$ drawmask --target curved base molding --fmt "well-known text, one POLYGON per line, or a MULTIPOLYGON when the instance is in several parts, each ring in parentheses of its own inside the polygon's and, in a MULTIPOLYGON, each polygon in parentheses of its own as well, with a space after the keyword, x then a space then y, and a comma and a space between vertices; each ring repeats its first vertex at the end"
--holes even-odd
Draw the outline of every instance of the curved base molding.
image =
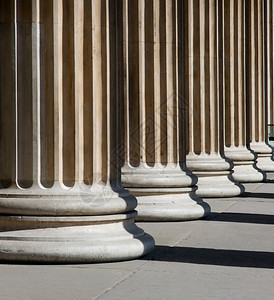
POLYGON ((7 216, 0 216, 0 260, 50 262, 82 263, 103 262, 117 261, 134 259, 150 252, 154 247, 154 239, 133 223, 137 213, 135 211, 125 214, 98 216, 64 217, 7 216))
POLYGON ((272 153, 271 155, 263 154, 258 154, 257 160, 257 164, 256 164, 259 169, 265 172, 274 172, 274 161, 272 157, 272 153))
POLYGON ((144 221, 178 221, 193 220, 201 218, 207 215, 210 211, 210 206, 195 195, 197 178, 193 173, 188 170, 185 165, 181 166, 178 164, 168 164, 164 166, 160 164, 156 164, 152 167, 142 164, 137 167, 133 167, 127 162, 122 169, 122 184, 137 198, 138 204, 137 208, 138 214, 137 220, 144 221))
POLYGON ((245 183, 252 182, 260 182, 264 180, 266 176, 266 174, 260 170, 255 166, 255 155, 249 150, 244 146, 233 146, 229 147, 225 147, 225 154, 233 163, 234 164, 232 176, 234 180, 245 183))
POLYGON ((224 172, 218 171, 220 172, 194 172, 198 177, 198 189, 196 193, 200 197, 216 198, 233 197, 237 196, 244 192, 244 186, 234 181, 231 174, 231 171, 222 171, 224 172))
POLYGON ((266 174, 260 170, 255 168, 254 166, 254 162, 239 162, 239 163, 234 161, 234 166, 233 171, 234 171, 232 175, 233 179, 239 182, 246 183, 258 182, 262 182, 266 177, 266 174))
POLYGON ((187 187, 195 185, 197 182, 197 177, 191 172, 187 169, 185 165, 181 166, 175 162, 174 164, 170 163, 165 166, 157 163, 153 166, 149 166, 145 163, 141 163, 138 167, 132 167, 129 163, 125 163, 121 170, 121 179, 123 187, 135 187, 142 188, 159 187, 159 188, 166 187, 187 187))
POLYGON ((50 188, 44 188, 35 182, 32 187, 25 189, 20 188, 15 184, 8 188, 0 189, 0 214, 19 215, 61 216, 68 215, 74 216, 79 215, 105 215, 122 213, 134 210, 137 205, 136 199, 120 186, 115 187, 105 184, 94 184, 91 186, 77 183, 71 188, 66 187, 57 182, 50 188))
POLYGON ((231 169, 234 165, 229 160, 222 158, 220 154, 216 153, 210 155, 206 154, 197 155, 193 153, 187 154, 187 166, 198 178, 198 184, 197 182, 198 189, 196 193, 199 197, 232 197, 237 196, 244 192, 244 186, 237 182, 232 178, 232 173, 231 169))
POLYGON ((263 142, 252 142, 254 143, 250 143, 250 147, 257 155, 257 167, 263 171, 268 171, 273 172, 274 170, 273 150, 272 149, 269 145, 263 142))
POLYGON ((129 188, 130 192, 137 198, 138 202, 137 211, 138 209, 138 216, 136 220, 141 221, 182 221, 199 219, 209 214, 210 212, 210 206, 201 199, 195 194, 196 187, 191 187, 187 188, 129 188))

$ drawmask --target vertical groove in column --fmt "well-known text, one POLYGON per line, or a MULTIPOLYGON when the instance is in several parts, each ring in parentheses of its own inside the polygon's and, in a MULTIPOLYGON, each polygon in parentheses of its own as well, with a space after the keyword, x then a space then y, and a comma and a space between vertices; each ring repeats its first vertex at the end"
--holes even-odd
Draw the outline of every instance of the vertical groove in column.
POLYGON ((238 113, 239 122, 238 125, 238 145, 246 145, 246 130, 245 126, 246 118, 245 113, 246 109, 245 108, 246 96, 244 92, 245 83, 244 76, 246 68, 245 67, 245 43, 244 41, 246 37, 245 32, 245 21, 244 14, 245 0, 241 1, 238 1, 237 12, 237 18, 236 22, 237 26, 237 47, 236 51, 237 55, 237 63, 238 67, 236 71, 237 73, 237 91, 238 113))
MULTIPOLYGON (((188 44, 188 75, 187 73, 188 81, 188 108, 189 112, 194 112, 194 6, 193 8, 194 1, 189 1, 188 4, 188 44)), ((188 125, 189 131, 189 153, 190 153, 194 154, 195 150, 194 149, 194 138, 195 140, 194 133, 194 118, 193 114, 190 114, 189 119, 189 127, 188 125)))
POLYGON ((255 99, 256 95, 255 88, 255 78, 256 74, 255 65, 255 36, 255 18, 254 5, 255 7, 254 1, 256 0, 251 0, 250 9, 251 9, 250 16, 250 59, 251 57, 250 66, 251 71, 250 69, 251 82, 250 86, 251 90, 250 94, 251 98, 251 106, 250 104, 251 112, 251 125, 250 127, 251 131, 250 135, 251 139, 251 142, 256 142, 255 134, 256 130, 256 125, 254 121, 256 117, 256 113, 255 109, 256 105, 255 99))
POLYGON ((146 139, 145 134, 146 134, 145 130, 146 126, 145 127, 146 121, 146 112, 145 93, 146 83, 145 85, 146 80, 145 69, 145 16, 145 0, 138 0, 138 26, 139 48, 139 99, 140 111, 139 115, 140 121, 139 120, 140 129, 139 127, 140 133, 139 131, 140 137, 140 161, 144 164, 146 161, 146 139))
MULTIPOLYGON (((184 142, 180 137, 180 135, 185 135, 184 130, 184 126, 179 126, 181 125, 181 121, 184 117, 182 111, 184 108, 182 102, 181 87, 182 73, 180 72, 182 65, 181 67, 182 62, 181 58, 183 54, 181 52, 179 56, 179 51, 182 51, 181 45, 180 43, 182 39, 180 41, 180 34, 182 34, 180 31, 179 25, 181 26, 182 15, 181 14, 182 6, 176 0, 174 3, 174 17, 175 21, 174 26, 174 42, 175 48, 174 55, 175 59, 174 61, 175 69, 174 67, 175 73, 175 104, 176 111, 175 116, 175 124, 176 128, 175 137, 174 162, 178 164, 180 162, 181 156, 180 147, 180 143, 184 144, 183 148, 187 147, 184 142)), ((183 156, 181 161, 185 162, 185 158, 183 156)))
POLYGON ((124 79, 123 83, 124 111, 124 122, 125 120, 124 127, 124 162, 129 164, 130 160, 130 132, 129 109, 129 100, 130 102, 129 95, 129 45, 128 47, 129 39, 129 29, 128 0, 123 0, 123 13, 122 11, 123 17, 123 70, 124 74, 123 79, 124 79))
POLYGON ((40 23, 39 27, 40 41, 40 53, 39 57, 40 63, 40 105, 40 140, 41 148, 40 155, 41 173, 40 180, 43 187, 49 188, 53 186, 54 182, 54 30, 53 9, 54 1, 40 0, 40 23))
POLYGON ((106 4, 105 3, 106 26, 105 30, 106 40, 106 117, 107 121, 106 128, 107 126, 106 135, 107 148, 106 159, 106 180, 107 184, 110 184, 111 166, 111 151, 110 147, 111 143, 110 141, 111 137, 110 123, 111 117, 110 111, 111 107, 111 75, 110 64, 111 60, 110 53, 111 49, 110 48, 110 15, 109 11, 110 9, 109 4, 109 0, 105 0, 106 4))
MULTIPOLYGON (((154 31, 153 8, 153 1, 145 1, 145 77, 145 115, 146 119, 144 129, 145 127, 145 138, 146 142, 145 147, 146 156, 145 163, 150 167, 155 167, 155 154, 156 148, 161 147, 161 140, 157 141, 155 138, 155 127, 161 127, 161 123, 156 125, 155 121, 155 117, 154 94, 154 63, 153 65, 154 57, 154 31)), ((157 114, 161 112, 158 110, 157 114)))
POLYGON ((40 140, 41 142, 40 131, 41 130, 40 123, 40 116, 41 112, 40 107, 40 49, 40 0, 32 0, 32 115, 33 121, 32 119, 33 149, 33 181, 40 184, 41 176, 41 147, 40 140))
POLYGON ((18 177, 18 183, 21 187, 26 188, 30 187, 33 182, 33 153, 32 140, 33 136, 32 123, 33 118, 32 111, 32 92, 33 94, 32 85, 32 42, 32 0, 27 0, 25 1, 17 1, 17 44, 18 54, 17 83, 18 95, 20 95, 20 100, 17 104, 18 114, 18 177))
POLYGON ((75 65, 74 56, 75 43, 74 30, 75 14, 74 7, 74 0, 63 1, 63 74, 63 150, 63 181, 66 186, 71 187, 74 185, 75 177, 75 72, 74 63, 75 65))
POLYGON ((175 148, 176 150, 175 144, 176 144, 174 132, 176 133, 177 129, 175 124, 174 119, 177 114, 176 99, 175 89, 174 88, 175 84, 174 67, 173 68, 174 62, 174 51, 173 53, 174 45, 174 39, 173 34, 174 36, 173 15, 173 0, 166 0, 166 82, 167 88, 166 86, 167 96, 167 163, 175 163, 174 157, 175 155, 175 148))
POLYGON ((107 166, 109 164, 108 159, 108 150, 109 142, 107 134, 109 124, 107 118, 107 114, 109 99, 109 79, 107 73, 107 63, 109 62, 107 57, 108 53, 107 46, 108 41, 107 33, 108 20, 106 18, 106 1, 94 0, 96 1, 92 1, 92 84, 93 88, 92 92, 93 106, 93 139, 92 143, 93 147, 93 185, 104 185, 108 179, 107 178, 108 173, 107 166))
POLYGON ((54 181, 56 182, 63 183, 63 49, 63 26, 62 22, 63 18, 63 7, 62 0, 53 1, 53 19, 54 25, 53 29, 54 39, 54 48, 53 52, 54 68, 54 130, 54 181))
POLYGON ((91 57, 92 49, 92 1, 88 0, 84 0, 84 23, 83 56, 83 82, 84 104, 83 110, 84 126, 84 181, 86 185, 91 186, 93 179, 93 137, 92 133, 93 121, 93 97, 92 93, 93 87, 92 59, 91 57))
POLYGON ((258 69, 257 67, 258 77, 258 92, 257 96, 258 106, 258 121, 257 125, 258 127, 256 131, 256 141, 259 142, 264 142, 265 140, 265 132, 264 109, 264 92, 263 88, 264 76, 264 65, 263 61, 264 57, 263 54, 264 48, 263 33, 263 5, 262 1, 265 1, 263 0, 258 0, 258 4, 257 13, 258 13, 257 20, 258 24, 257 35, 258 35, 257 39, 257 46, 256 44, 258 50, 257 59, 258 69))
POLYGON ((15 85, 14 87, 15 91, 14 100, 14 126, 15 124, 14 130, 14 134, 15 138, 14 143, 14 159, 13 172, 15 182, 18 187, 19 185, 19 180, 18 167, 19 163, 18 150, 18 24, 17 17, 18 19, 17 8, 17 0, 14 0, 14 67, 15 85))
POLYGON ((102 66, 102 44, 101 40, 102 32, 101 22, 102 10, 102 4, 101 0, 93 0, 92 3, 92 26, 93 30, 92 37, 92 52, 93 92, 93 156, 93 171, 94 169, 93 178, 93 184, 102 182, 102 171, 103 167, 102 163, 103 157, 102 158, 103 148, 102 138, 103 134, 102 125, 103 118, 102 114, 103 104, 103 99, 102 66))
POLYGON ((155 152, 155 163, 161 164, 161 88, 160 90, 161 82, 161 72, 160 68, 161 64, 160 39, 160 0, 153 0, 153 26, 154 26, 153 30, 154 36, 153 35, 154 47, 154 60, 153 64, 154 72, 154 79, 153 77, 154 83, 154 121, 156 125, 154 131, 155 129, 155 146, 154 144, 155 152))
POLYGON ((205 131, 206 127, 205 118, 205 106, 206 102, 205 79, 205 32, 206 28, 205 19, 205 0, 200 0, 199 11, 199 34, 200 32, 199 41, 199 46, 200 54, 199 52, 200 62, 199 66, 200 68, 200 98, 201 96, 200 103, 200 110, 201 130, 201 153, 205 153, 206 149, 206 142, 205 131))
POLYGON ((83 45, 84 19, 84 0, 74 0, 74 43, 75 47, 74 52, 74 58, 75 94, 75 181, 80 183, 84 181, 84 115, 83 111, 84 107, 84 100, 83 71, 84 59, 83 61, 84 53, 83 45))
POLYGON ((16 1, 5 0, 0 2, 0 34, 1 38, 0 49, 0 124, 1 131, 0 148, 1 159, 0 162, 0 185, 4 187, 17 183, 17 172, 16 168, 17 154, 16 149, 17 147, 16 143, 17 131, 15 121, 16 123, 17 83, 16 84, 17 78, 16 73, 17 67, 17 42, 16 1))
POLYGON ((218 153, 219 149, 218 144, 218 138, 219 134, 218 123, 220 123, 215 120, 219 120, 218 111, 219 107, 217 99, 218 85, 217 79, 218 77, 218 60, 216 51, 217 47, 217 43, 216 39, 217 35, 217 25, 216 20, 217 0, 209 0, 209 95, 210 117, 210 153, 218 153))
POLYGON ((230 15, 230 21, 229 19, 230 27, 229 48, 230 59, 229 68, 230 79, 229 82, 230 92, 229 90, 230 102, 230 120, 231 118, 230 127, 230 137, 231 143, 234 147, 235 139, 235 130, 234 126, 235 114, 235 88, 236 88, 234 84, 235 71, 234 67, 235 63, 234 56, 234 46, 235 48, 234 41, 234 30, 235 32, 234 23, 234 17, 235 19, 234 12, 234 4, 235 6, 234 0, 229 1, 230 7, 229 6, 230 15))

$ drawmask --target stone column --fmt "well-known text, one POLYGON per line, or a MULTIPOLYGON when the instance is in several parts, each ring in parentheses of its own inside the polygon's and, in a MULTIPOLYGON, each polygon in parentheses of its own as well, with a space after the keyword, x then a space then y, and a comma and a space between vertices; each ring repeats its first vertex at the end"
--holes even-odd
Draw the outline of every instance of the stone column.
POLYGON ((116 39, 118 38, 116 5, 114 1, 104 0, 85 1, 81 0, 49 0, 45 1, 35 0, 16 1, 2 0, 0 6, 0 26, 1 36, 0 59, 1 71, 0 75, 1 137, 0 150, 1 154, 0 227, 0 260, 21 260, 59 262, 94 262, 132 259, 149 252, 154 246, 154 240, 134 224, 136 199, 121 187, 117 173, 117 160, 114 149, 118 148, 117 142, 118 102, 116 81, 118 77, 116 64, 117 58, 116 39))
POLYGON ((211 0, 207 1, 203 0, 195 1, 189 0, 185 2, 185 35, 187 38, 187 46, 185 56, 186 67, 185 68, 185 96, 188 107, 188 132, 187 155, 186 160, 187 166, 194 174, 198 176, 198 188, 197 195, 204 197, 231 197, 241 194, 242 188, 232 178, 231 173, 232 163, 224 158, 223 146, 222 125, 222 99, 219 93, 219 41, 218 15, 220 16, 219 0, 211 0))
POLYGON ((256 0, 252 0, 248 2, 249 25, 248 48, 249 57, 248 61, 249 67, 248 90, 249 96, 249 115, 250 147, 257 155, 257 167, 264 171, 274 171, 274 162, 272 159, 272 149, 266 142, 266 119, 267 115, 265 110, 266 102, 265 94, 266 90, 265 85, 265 80, 269 80, 264 77, 264 66, 265 68, 264 60, 265 56, 264 49, 264 1, 262 0, 254 1, 256 0))
POLYGON ((274 56, 274 36, 273 38, 274 32, 274 24, 273 20, 274 16, 274 9, 273 0, 266 0, 266 34, 267 48, 266 47, 267 54, 267 60, 266 64, 267 72, 267 79, 266 84, 267 92, 266 97, 267 95, 267 132, 269 137, 268 141, 271 146, 274 147, 274 56))
POLYGON ((123 16, 124 20, 123 33, 124 81, 124 164, 122 168, 122 184, 134 194, 138 201, 138 220, 161 221, 190 220, 202 217, 209 212, 209 206, 195 195, 197 178, 187 170, 184 161, 184 154, 179 155, 180 147, 184 148, 185 143, 179 144, 180 123, 179 117, 182 111, 182 100, 180 96, 182 92, 181 71, 182 65, 181 24, 181 1, 169 0, 161 1, 157 0, 151 1, 140 0, 136 1, 123 0, 123 16))
POLYGON ((259 182, 263 180, 264 174, 255 167, 254 155, 251 151, 247 149, 246 120, 246 103, 245 80, 246 73, 245 52, 245 1, 223 0, 223 32, 224 68, 223 79, 224 115, 225 131, 224 135, 225 147, 225 154, 234 164, 233 173, 232 175, 235 180, 241 182, 259 182))

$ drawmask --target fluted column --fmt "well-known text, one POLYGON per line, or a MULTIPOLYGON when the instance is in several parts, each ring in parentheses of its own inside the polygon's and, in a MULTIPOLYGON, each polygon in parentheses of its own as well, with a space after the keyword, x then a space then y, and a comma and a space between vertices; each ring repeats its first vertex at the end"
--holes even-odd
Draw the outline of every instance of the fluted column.
POLYGON ((223 30, 224 70, 223 83, 224 89, 224 115, 225 131, 224 135, 225 147, 225 155, 233 161, 234 165, 233 169, 234 173, 232 175, 234 179, 240 182, 259 182, 263 180, 264 174, 255 167, 254 155, 251 151, 247 149, 246 120, 246 103, 245 80, 246 73, 245 52, 245 1, 223 0, 223 30))
POLYGON ((267 59, 266 63, 267 73, 267 78, 266 85, 267 91, 266 95, 267 99, 267 132, 269 136, 268 141, 273 150, 274 144, 274 52, 274 36, 273 38, 274 30, 274 20, 273 22, 274 14, 274 9, 273 0, 267 0, 266 3, 266 42, 267 59))
POLYGON ((118 175, 116 151, 118 147, 117 141, 118 103, 116 81, 118 77, 116 40, 118 36, 116 7, 114 1, 104 0, 68 0, 50 0, 46 1, 34 0, 18 1, 2 0, 0 8, 0 23, 1 41, 5 46, 0 48, 1 75, 0 79, 1 129, 1 181, 3 187, 0 191, 0 260, 9 260, 91 262, 121 260, 134 258, 144 254, 151 250, 154 244, 153 239, 134 224, 136 199, 121 187, 118 175))
POLYGON ((138 201, 138 219, 143 220, 171 221, 176 220, 188 220, 202 217, 209 212, 209 206, 196 196, 196 177, 187 170, 185 166, 183 155, 179 153, 185 146, 184 142, 179 143, 180 123, 185 118, 181 115, 182 109, 182 100, 179 96, 182 91, 181 72, 182 68, 181 21, 181 1, 170 0, 160 1, 147 1, 143 0, 133 1, 123 0, 123 13, 124 23, 123 27, 124 87, 124 163, 122 170, 122 184, 134 194, 138 201))
POLYGON ((252 0, 248 3, 249 25, 250 25, 248 41, 249 53, 250 53, 248 62, 249 66, 248 91, 250 100, 249 105, 249 115, 250 147, 257 155, 257 167, 264 171, 274 171, 274 162, 272 159, 272 149, 266 142, 266 104, 266 100, 265 93, 267 93, 265 84, 268 79, 265 76, 265 65, 264 60, 266 54, 264 50, 264 1, 262 0, 254 1, 256 0, 252 0))
POLYGON ((241 187, 233 181, 231 174, 232 163, 223 157, 222 124, 222 114, 220 110, 222 106, 222 99, 219 93, 219 42, 218 37, 220 32, 218 27, 219 5, 220 1, 214 0, 207 1, 203 0, 195 1, 189 0, 185 2, 185 34, 187 37, 187 45, 185 57, 186 64, 185 73, 185 84, 186 100, 188 104, 188 136, 186 164, 189 169, 198 176, 198 188, 197 195, 207 197, 227 197, 239 195, 241 192, 241 187))

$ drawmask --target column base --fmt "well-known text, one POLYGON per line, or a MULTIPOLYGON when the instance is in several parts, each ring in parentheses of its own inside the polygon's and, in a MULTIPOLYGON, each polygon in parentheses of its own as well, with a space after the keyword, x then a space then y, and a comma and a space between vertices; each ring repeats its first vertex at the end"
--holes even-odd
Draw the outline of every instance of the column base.
POLYGON ((114 215, 98 216, 55 217, 25 216, 0 216, 0 260, 5 261, 25 261, 59 263, 85 263, 119 261, 134 259, 150 252, 154 247, 154 239, 134 224, 135 212, 114 215))
POLYGON ((265 172, 274 172, 274 162, 272 157, 272 153, 271 155, 261 154, 256 154, 258 155, 257 160, 257 164, 256 164, 259 169, 265 172))
POLYGON ((141 221, 183 221, 199 219, 209 214, 210 212, 210 206, 201 199, 195 194, 197 187, 190 187, 188 188, 129 188, 130 192, 137 198, 138 204, 137 208, 138 214, 136 220, 141 221))
POLYGON ((193 154, 189 154, 187 157, 187 166, 198 178, 198 184, 197 182, 198 189, 196 193, 199 197, 220 197, 220 198, 237 196, 244 192, 244 186, 237 182, 232 178, 232 173, 231 169, 233 165, 230 161, 224 159, 218 154, 206 155, 208 154, 197 155, 193 154))
POLYGON ((218 172, 194 172, 198 177, 198 189, 196 193, 200 197, 217 198, 223 198, 239 196, 240 194, 244 192, 244 188, 241 184, 236 183, 232 177, 231 172, 227 171, 220 171, 218 172))
POLYGON ((73 187, 69 188, 56 181, 51 188, 45 188, 36 182, 29 188, 23 189, 15 184, 8 188, 0 189, 0 214, 19 215, 61 216, 92 215, 108 215, 129 212, 135 209, 137 205, 137 200, 119 185, 114 187, 104 183, 99 183, 88 186, 84 184, 76 183, 73 187))
POLYGON ((250 183, 261 182, 265 180, 266 176, 266 174, 260 170, 255 168, 254 165, 254 163, 246 162, 246 164, 245 164, 242 162, 239 166, 236 161, 235 163, 234 161, 234 166, 233 171, 234 171, 232 175, 233 179, 239 182, 244 183, 250 183))
POLYGON ((137 207, 138 215, 137 220, 148 221, 178 221, 193 220, 201 218, 207 215, 210 211, 210 206, 199 198, 195 193, 197 188, 195 184, 197 181, 197 177, 190 172, 185 166, 180 166, 177 164, 169 164, 165 166, 160 164, 156 164, 152 167, 142 164, 138 167, 133 167, 129 164, 126 164, 122 169, 122 183, 137 199, 138 204, 137 207))
POLYGON ((252 142, 254 143, 250 143, 250 147, 257 155, 257 161, 256 166, 261 170, 265 172, 274 172, 274 168, 273 151, 271 147, 265 143, 263 142, 252 142))
POLYGON ((253 182, 260 182, 264 180, 266 176, 266 174, 260 170, 255 166, 255 158, 254 154, 245 147, 243 146, 234 147, 236 146, 232 146, 230 147, 225 147, 225 154, 233 163, 234 164, 232 176, 234 180, 244 183, 253 182))

